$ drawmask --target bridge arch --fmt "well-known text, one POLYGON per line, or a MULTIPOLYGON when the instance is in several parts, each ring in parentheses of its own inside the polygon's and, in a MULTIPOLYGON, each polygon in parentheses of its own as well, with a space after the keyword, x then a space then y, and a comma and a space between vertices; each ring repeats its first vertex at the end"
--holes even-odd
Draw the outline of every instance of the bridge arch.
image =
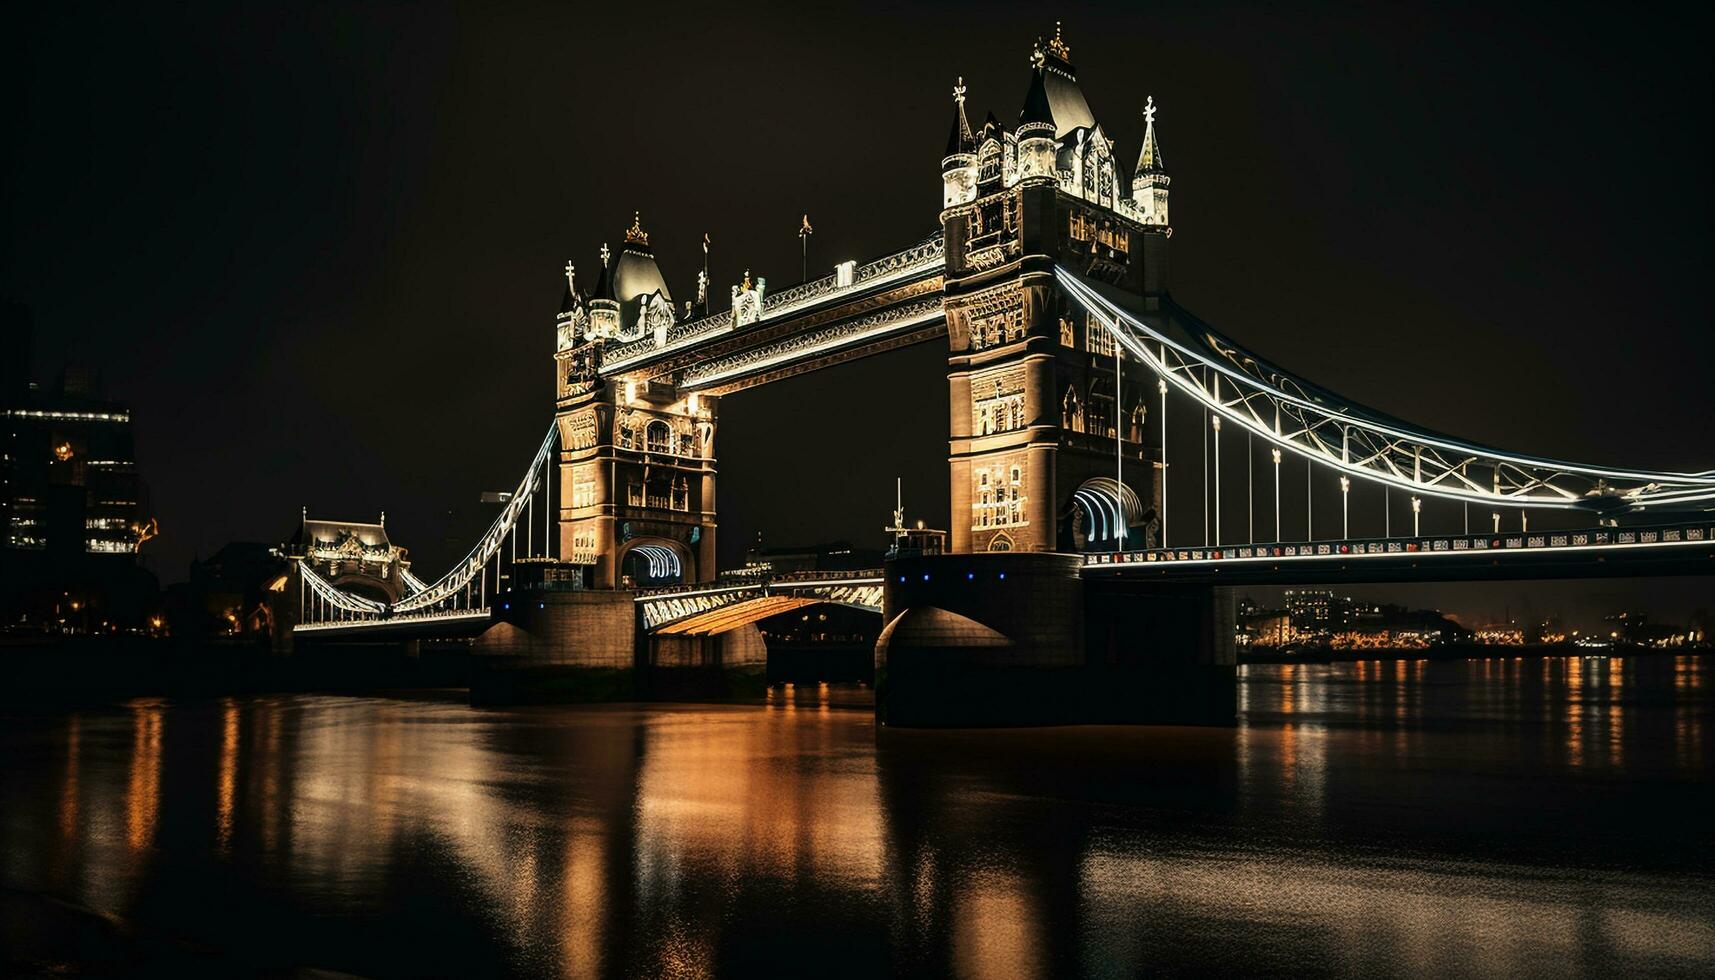
POLYGON ((634 588, 673 585, 697 581, 696 556, 686 545, 671 538, 659 536, 640 536, 624 542, 616 556, 616 569, 620 578, 634 588))
POLYGON ((1072 491, 1061 511, 1067 534, 1062 540, 1070 541, 1075 551, 1116 550, 1126 545, 1142 546, 1146 538, 1154 538, 1153 513, 1131 487, 1120 483, 1110 476, 1087 478, 1072 491))

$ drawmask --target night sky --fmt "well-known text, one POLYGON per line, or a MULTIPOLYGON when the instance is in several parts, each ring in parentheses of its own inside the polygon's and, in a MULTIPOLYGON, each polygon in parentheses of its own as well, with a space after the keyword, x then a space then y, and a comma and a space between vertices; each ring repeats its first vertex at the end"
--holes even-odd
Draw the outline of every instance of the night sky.
MULTIPOLYGON (((1175 298, 1250 347, 1362 403, 1479 442, 1559 458, 1670 470, 1715 467, 1715 337, 1710 330, 1709 9, 1562 4, 1513 11, 1452 4, 1290 11, 1242 5, 1129 3, 1100 6, 867 4, 840 9, 512 3, 501 10, 422 5, 36 5, 11 11, 4 49, 7 123, 4 295, 34 312, 37 378, 47 381, 67 359, 96 368, 135 412, 139 462, 163 530, 148 561, 165 582, 228 540, 283 540, 305 504, 316 517, 370 519, 379 510, 428 578, 462 553, 487 518, 478 493, 515 484, 551 415, 553 322, 568 257, 593 274, 601 242, 617 243, 637 208, 678 300, 692 298, 702 233, 711 234, 717 297, 748 269, 780 287, 799 279, 798 217, 810 213, 813 271, 893 251, 935 230, 951 85, 963 74, 976 124, 989 109, 1010 125, 1025 94, 1030 43, 1061 18, 1091 108, 1134 159, 1145 94, 1153 94, 1173 191, 1175 298)), ((723 565, 735 563, 758 532, 775 544, 839 538, 878 547, 898 473, 911 511, 946 525, 944 347, 926 345, 725 399, 718 442, 723 565)), ((1514 605, 1525 588, 1416 592, 1417 599, 1514 605)), ((1695 580, 1652 591, 1692 603, 1709 589, 1695 580)), ((1625 603, 1625 589, 1608 582, 1587 591, 1625 603)))

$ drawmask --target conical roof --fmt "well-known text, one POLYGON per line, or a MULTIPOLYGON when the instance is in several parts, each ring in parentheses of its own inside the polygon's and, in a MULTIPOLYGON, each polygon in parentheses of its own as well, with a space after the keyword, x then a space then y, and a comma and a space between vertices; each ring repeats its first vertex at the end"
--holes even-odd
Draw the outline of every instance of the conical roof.
POLYGON ((1032 72, 1031 82, 1019 118, 1018 128, 1022 131, 1027 127, 1054 129, 1056 125, 1055 118, 1047 92, 1044 77, 1046 73, 1041 67, 1032 72))
POLYGON ((1151 95, 1146 102, 1144 113, 1146 121, 1145 132, 1135 172, 1139 174, 1146 173, 1165 173, 1165 165, 1159 146, 1153 119, 1156 109, 1151 95))
POLYGON ((965 100, 964 95, 965 90, 961 77, 954 90, 955 104, 952 124, 944 157, 973 152, 975 140, 964 109, 965 100))

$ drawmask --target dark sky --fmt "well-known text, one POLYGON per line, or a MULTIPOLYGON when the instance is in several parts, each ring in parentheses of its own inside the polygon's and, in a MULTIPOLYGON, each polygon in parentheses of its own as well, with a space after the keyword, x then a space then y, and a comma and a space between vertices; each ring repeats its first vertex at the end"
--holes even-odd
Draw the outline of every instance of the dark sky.
MULTIPOLYGON (((1061 18, 1093 110, 1134 156, 1144 95, 1153 93, 1173 188, 1175 297, 1251 347, 1363 403, 1483 443, 1562 458, 1677 470, 1715 467, 1710 277, 1708 9, 1562 4, 1508 10, 1453 4, 1310 8, 1132 2, 1121 4, 733 8, 652 4, 362 5, 36 5, 8 17, 4 294, 34 310, 39 377, 68 359, 102 369, 111 393, 135 407, 140 463, 164 531, 150 561, 166 581, 229 539, 281 539, 305 504, 318 516, 362 518, 386 508, 391 530, 429 572, 454 559, 484 520, 477 493, 515 483, 550 415, 552 322, 568 257, 588 269, 639 208, 676 295, 691 296, 701 233, 712 234, 718 295, 747 268, 781 286, 798 278, 797 216, 810 212, 816 265, 889 252, 934 230, 951 81, 964 75, 975 111, 1014 121, 1027 83, 1029 42, 1061 18)), ((842 537, 876 545, 897 472, 921 514, 946 522, 944 351, 930 345, 726 399, 720 431, 722 550, 729 562, 759 530, 774 543, 842 537)))

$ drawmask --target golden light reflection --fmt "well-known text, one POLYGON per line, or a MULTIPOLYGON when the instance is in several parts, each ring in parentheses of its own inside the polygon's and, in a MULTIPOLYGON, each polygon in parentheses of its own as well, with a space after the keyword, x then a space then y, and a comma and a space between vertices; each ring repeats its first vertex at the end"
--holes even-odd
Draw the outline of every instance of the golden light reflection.
POLYGON ((1614 658, 1609 661, 1608 682, 1608 722, 1609 764, 1617 769, 1623 766, 1625 726, 1623 695, 1625 687, 1625 661, 1621 658, 1614 658))
POLYGON ((568 831, 565 864, 561 871, 563 895, 560 904, 561 921, 559 930, 561 975, 567 980, 590 980, 603 975, 606 896, 603 857, 603 844, 605 839, 600 822, 589 816, 573 819, 568 831))
POLYGON ((75 841, 79 827, 80 791, 80 749, 81 727, 80 716, 74 713, 68 717, 66 737, 67 753, 64 780, 58 808, 58 824, 62 837, 68 842, 75 841))
POLYGON ((222 736, 217 787, 217 850, 224 855, 230 852, 233 834, 239 739, 239 709, 231 697, 224 701, 222 716, 222 736))
POLYGON ((1041 934, 1042 911, 1034 907, 1026 887, 1016 876, 997 871, 978 874, 959 891, 953 910, 953 966, 958 977, 1022 980, 1046 975, 1042 955, 1046 945, 1041 934))
POLYGON ((1566 723, 1567 735, 1566 745, 1568 766, 1578 768, 1583 765, 1584 715, 1583 689, 1584 683, 1582 660, 1568 657, 1564 662, 1567 711, 1566 723))
POLYGON ((127 844, 133 852, 139 852, 152 843, 160 806, 163 713, 161 701, 149 700, 132 703, 132 748, 126 798, 127 844))

